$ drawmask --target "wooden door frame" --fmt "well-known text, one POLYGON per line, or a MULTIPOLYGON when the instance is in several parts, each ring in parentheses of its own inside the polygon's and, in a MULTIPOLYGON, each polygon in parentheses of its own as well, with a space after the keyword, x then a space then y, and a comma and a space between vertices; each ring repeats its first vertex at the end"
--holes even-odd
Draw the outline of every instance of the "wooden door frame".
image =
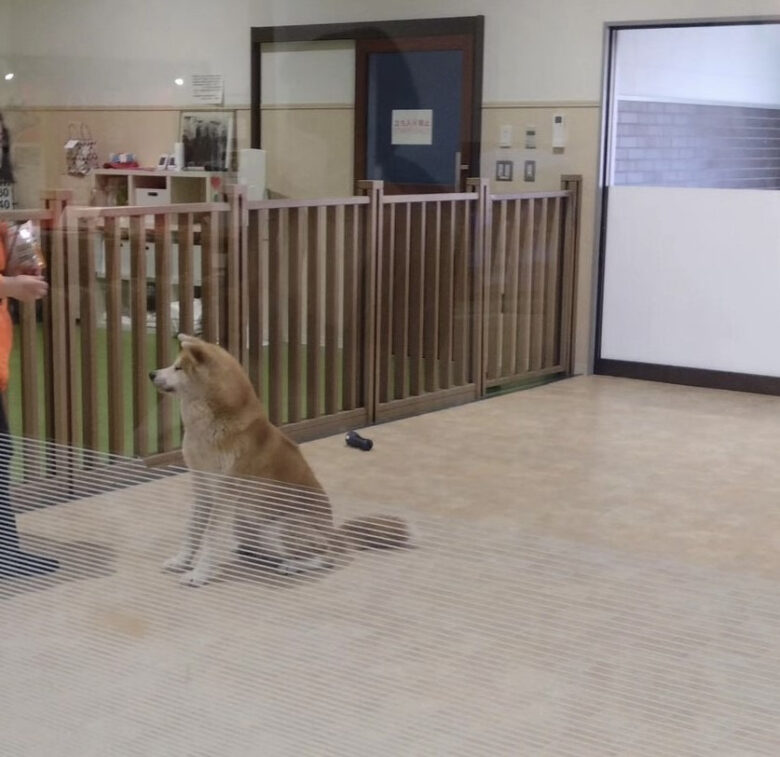
POLYGON ((614 89, 614 69, 617 59, 617 34, 623 30, 682 28, 689 27, 755 26, 780 23, 780 16, 757 16, 745 16, 674 19, 654 22, 638 21, 608 22, 604 24, 602 74, 601 123, 595 218, 597 265, 594 293, 594 320, 591 335, 589 366, 595 374, 652 381, 698 387, 747 392, 780 396, 780 377, 683 366, 604 358, 601 347, 604 313, 604 301, 608 231, 607 217, 608 213, 609 189, 612 184, 608 173, 614 128, 613 117, 617 99, 614 89))
POLYGON ((261 86, 261 49, 263 44, 277 42, 309 42, 343 40, 352 41, 372 39, 405 39, 421 37, 471 36, 473 45, 473 61, 471 91, 471 104, 472 115, 470 127, 471 160, 466 178, 478 177, 480 172, 483 58, 484 42, 484 15, 430 19, 387 20, 366 22, 257 27, 251 28, 251 148, 262 148, 261 116, 260 111, 262 99, 261 86))

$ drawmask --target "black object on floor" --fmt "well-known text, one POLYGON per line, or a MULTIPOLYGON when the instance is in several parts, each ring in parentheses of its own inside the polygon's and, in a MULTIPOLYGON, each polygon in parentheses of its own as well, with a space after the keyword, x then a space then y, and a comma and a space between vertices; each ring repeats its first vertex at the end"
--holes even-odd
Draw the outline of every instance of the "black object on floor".
POLYGON ((0 578, 14 578, 40 576, 50 573, 58 569, 60 563, 55 559, 15 550, 0 554, 0 578))
POLYGON ((363 437, 355 431, 349 431, 346 435, 346 445, 366 451, 372 450, 373 445, 373 441, 363 437))

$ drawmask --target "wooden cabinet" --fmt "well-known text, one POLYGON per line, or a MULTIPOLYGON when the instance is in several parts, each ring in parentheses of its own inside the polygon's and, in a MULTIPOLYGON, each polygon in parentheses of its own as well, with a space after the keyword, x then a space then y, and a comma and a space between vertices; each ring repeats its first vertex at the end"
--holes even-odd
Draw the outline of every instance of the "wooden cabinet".
POLYGON ((92 204, 101 206, 134 205, 151 206, 173 204, 219 201, 223 200, 229 174, 205 171, 123 170, 119 169, 98 169, 93 172, 94 184, 92 204))

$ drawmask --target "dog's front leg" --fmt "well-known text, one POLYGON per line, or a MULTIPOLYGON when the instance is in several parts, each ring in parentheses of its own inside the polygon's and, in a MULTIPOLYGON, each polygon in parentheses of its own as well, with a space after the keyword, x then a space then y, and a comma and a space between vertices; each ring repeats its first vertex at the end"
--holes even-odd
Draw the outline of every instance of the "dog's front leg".
POLYGON ((211 517, 215 499, 214 494, 209 483, 205 478, 196 474, 194 478, 195 497, 193 506, 191 510, 182 547, 178 553, 164 563, 164 569, 177 572, 186 570, 190 567, 201 542, 205 530, 211 517))
POLYGON ((202 545, 192 569, 184 574, 181 579, 182 584, 195 587, 202 586, 208 582, 216 575, 218 568, 227 552, 229 516, 232 508, 224 501, 216 501, 211 511, 210 518, 206 532, 202 539, 202 545))

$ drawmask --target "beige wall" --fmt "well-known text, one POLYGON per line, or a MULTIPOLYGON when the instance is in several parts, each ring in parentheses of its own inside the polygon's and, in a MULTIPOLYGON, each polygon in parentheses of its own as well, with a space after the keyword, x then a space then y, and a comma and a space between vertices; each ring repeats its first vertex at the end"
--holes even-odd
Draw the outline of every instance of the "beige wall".
MULTIPOLYGON (((96 142, 99 160, 102 164, 111 153, 133 152, 142 165, 154 166, 160 153, 171 152, 179 134, 180 109, 118 109, 10 108, 4 112, 12 135, 12 160, 15 170, 17 202, 18 207, 38 207, 42 189, 65 188, 74 189, 76 202, 89 204, 92 177, 70 177, 65 170, 64 144, 68 137, 71 125, 78 131, 82 123, 87 125, 96 142)), ((354 116, 351 106, 328 108, 294 106, 289 108, 269 108, 264 111, 262 124, 264 145, 268 148, 267 184, 272 193, 294 197, 341 196, 351 194, 353 153, 352 138, 354 116)), ((251 121, 249 108, 236 109, 236 148, 250 146, 251 121)))
POLYGON ((267 152, 267 186, 271 192, 281 195, 302 198, 351 195, 353 191, 353 140, 354 112, 352 106, 320 107, 314 106, 271 107, 263 109, 262 124, 262 143, 267 152))
POLYGON ((178 133, 179 111, 172 110, 42 109, 9 109, 6 113, 12 137, 12 158, 17 180, 17 203, 23 207, 38 206, 41 189, 69 188, 74 190, 77 202, 88 203, 92 184, 92 177, 70 177, 65 170, 64 142, 68 139, 71 123, 77 131, 82 123, 86 124, 97 143, 98 156, 101 163, 113 152, 135 152, 144 164, 155 165, 159 154, 172 151, 178 133))

